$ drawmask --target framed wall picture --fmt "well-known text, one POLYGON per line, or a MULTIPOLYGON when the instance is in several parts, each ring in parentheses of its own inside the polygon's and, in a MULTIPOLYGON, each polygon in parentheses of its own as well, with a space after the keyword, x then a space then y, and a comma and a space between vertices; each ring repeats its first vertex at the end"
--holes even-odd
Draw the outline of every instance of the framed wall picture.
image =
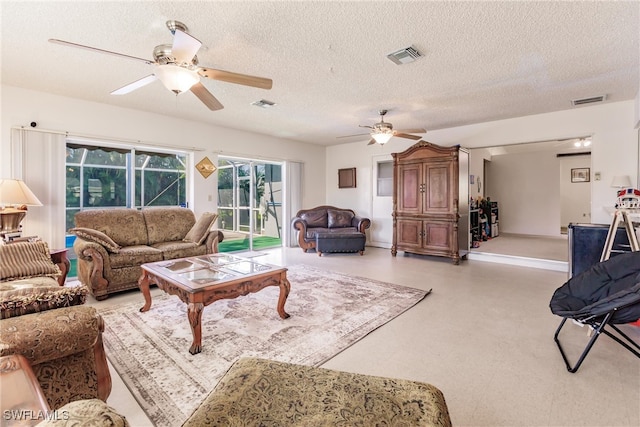
POLYGON ((589 182, 590 180, 590 168, 575 168, 571 169, 571 181, 572 183, 581 182, 589 182))
POLYGON ((356 168, 349 168, 345 169, 338 169, 338 188, 356 188, 356 168))

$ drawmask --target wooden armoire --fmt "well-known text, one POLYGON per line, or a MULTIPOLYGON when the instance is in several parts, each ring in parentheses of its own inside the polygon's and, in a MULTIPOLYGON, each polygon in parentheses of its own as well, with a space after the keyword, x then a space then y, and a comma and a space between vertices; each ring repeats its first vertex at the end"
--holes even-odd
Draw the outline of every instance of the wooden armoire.
POLYGON ((403 152, 392 154, 394 162, 393 225, 393 238, 391 252, 394 257, 399 250, 417 254, 450 257, 456 265, 468 253, 470 240, 469 223, 468 151, 459 146, 443 147, 422 140, 403 152))

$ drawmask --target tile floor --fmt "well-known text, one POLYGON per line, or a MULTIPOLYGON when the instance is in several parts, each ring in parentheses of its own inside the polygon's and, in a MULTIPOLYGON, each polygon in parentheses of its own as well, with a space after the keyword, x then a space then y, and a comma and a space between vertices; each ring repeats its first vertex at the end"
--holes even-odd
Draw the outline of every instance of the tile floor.
MULTIPOLYGON (((364 256, 353 254, 329 254, 322 257, 293 248, 264 251, 261 261, 282 265, 306 264, 331 270, 434 291, 425 300, 325 363, 323 367, 366 374, 410 379, 428 382, 443 390, 454 426, 640 426, 640 360, 605 336, 600 338, 578 372, 574 374, 567 372, 552 337, 560 321, 548 308, 553 291, 566 280, 566 273, 555 271, 469 260, 455 266, 446 259, 400 254, 393 258, 388 250, 368 247, 364 256)), ((114 387, 108 402, 127 417, 133 426, 150 426, 150 422, 112 368, 114 387)), ((572 324, 565 327, 567 349, 571 356, 579 354, 587 338, 585 329, 572 324)), ((99 306, 143 299, 137 290, 92 303, 99 306)), ((624 326, 624 331, 640 341, 640 327, 624 326)), ((296 298, 294 282, 290 298, 296 298)))

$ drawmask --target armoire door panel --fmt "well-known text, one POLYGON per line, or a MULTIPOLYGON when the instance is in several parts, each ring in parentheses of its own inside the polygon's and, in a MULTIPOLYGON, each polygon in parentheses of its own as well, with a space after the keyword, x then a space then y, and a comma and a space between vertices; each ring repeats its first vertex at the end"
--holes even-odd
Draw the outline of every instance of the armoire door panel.
POLYGON ((422 244, 422 240, 423 222, 420 220, 411 220, 399 219, 397 222, 397 242, 399 246, 417 248, 421 248, 422 244))
POLYGON ((451 240, 453 223, 425 222, 425 236, 424 247, 428 249, 439 250, 447 250, 451 248, 451 240))
POLYGON ((422 193, 420 192, 421 186, 421 170, 420 165, 405 165, 399 169, 399 191, 398 210, 402 212, 415 213, 422 211, 422 193))
POLYGON ((425 182, 426 186, 425 199, 425 213, 448 212, 451 210, 451 179, 450 163, 433 165, 425 164, 425 182))

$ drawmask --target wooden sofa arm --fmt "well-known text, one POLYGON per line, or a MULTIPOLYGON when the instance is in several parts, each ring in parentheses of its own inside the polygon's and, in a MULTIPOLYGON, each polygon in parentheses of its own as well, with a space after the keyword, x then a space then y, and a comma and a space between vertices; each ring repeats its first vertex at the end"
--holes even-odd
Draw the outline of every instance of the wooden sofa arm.
POLYGON ((297 236, 298 240, 298 244, 300 248, 302 248, 305 253, 310 249, 315 248, 315 242, 306 242, 305 238, 307 231, 307 223, 303 218, 297 217, 292 220, 292 225, 294 229, 298 230, 297 236))
POLYGON ((362 233, 365 233, 365 230, 369 228, 371 224, 370 218, 358 217, 357 216, 352 219, 352 225, 357 228, 356 229, 362 233))

